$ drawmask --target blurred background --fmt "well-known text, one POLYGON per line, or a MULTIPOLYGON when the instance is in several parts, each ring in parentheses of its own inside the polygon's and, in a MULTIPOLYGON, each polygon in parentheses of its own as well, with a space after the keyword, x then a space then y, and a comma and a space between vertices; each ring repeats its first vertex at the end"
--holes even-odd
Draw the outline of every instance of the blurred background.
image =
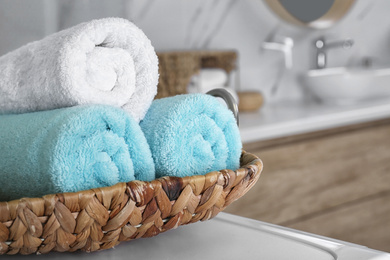
MULTIPOLYGON (((339 40, 349 38, 354 39, 354 46, 348 51, 338 48, 329 52, 328 62, 329 66, 359 65, 368 58, 375 64, 384 65, 390 57, 389 36, 386 29, 390 23, 390 18, 387 14, 390 3, 384 0, 364 1, 357 1, 351 10, 336 24, 326 29, 317 30, 286 23, 271 11, 265 2, 260 0, 230 1, 185 1, 171 0, 162 2, 151 0, 144 1, 118 0, 109 1, 101 0, 64 1, 36 0, 32 1, 16 0, 1 0, 0 19, 0 56, 31 41, 38 40, 49 34, 95 18, 110 17, 123 17, 132 21, 146 33, 157 51, 180 50, 231 49, 237 50, 239 57, 240 80, 239 87, 244 90, 261 90, 268 100, 298 98, 305 95, 299 80, 299 75, 303 72, 315 67, 315 55, 314 40, 321 36, 331 40, 339 40), (284 37, 290 37, 294 42, 292 56, 293 67, 284 72, 281 80, 279 71, 284 62, 283 52, 268 50, 262 47, 264 42, 275 41, 281 42, 284 37), (277 93, 271 96, 270 91, 276 80, 280 80, 277 93)), ((300 9, 304 13, 311 13, 306 7, 300 9)))
POLYGON ((159 97, 190 92, 202 92, 215 86, 228 87, 239 100, 241 108, 240 130, 245 149, 258 155, 264 161, 265 169, 257 185, 244 197, 228 208, 227 212, 360 244, 390 252, 390 48, 390 1, 383 0, 329 1, 311 1, 299 0, 281 10, 270 1, 258 0, 227 1, 131 0, 33 0, 0 0, 0 56, 27 43, 91 19, 107 17, 122 17, 130 20, 143 30, 150 39, 160 57, 160 76, 159 97), (285 14, 287 9, 296 19, 285 14), (335 10, 331 7, 341 3, 335 10))

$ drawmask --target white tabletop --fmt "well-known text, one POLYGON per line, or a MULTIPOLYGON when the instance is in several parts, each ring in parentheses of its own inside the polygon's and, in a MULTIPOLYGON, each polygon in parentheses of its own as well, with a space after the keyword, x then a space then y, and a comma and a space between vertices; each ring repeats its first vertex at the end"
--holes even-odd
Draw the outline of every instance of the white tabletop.
MULTIPOLYGON (((72 253, 59 253, 55 252, 43 255, 27 256, 28 258, 51 259, 91 259, 95 260, 104 259, 157 259, 161 260, 176 259, 200 260, 215 259, 292 259, 309 260, 336 259, 342 260, 347 259, 359 260, 370 259, 390 259, 390 254, 369 249, 365 247, 349 243, 310 234, 286 228, 228 214, 221 213, 215 218, 205 222, 199 222, 179 227, 151 238, 138 239, 133 241, 123 242, 115 248, 93 253, 78 252, 72 253)), ((8 259, 26 259, 26 256, 14 256, 8 259)), ((8 258, 2 255, 1 259, 8 258)))
POLYGON ((240 113, 240 130, 242 142, 247 143, 298 134, 321 130, 382 119, 390 118, 390 100, 386 99, 372 101, 360 102, 358 104, 344 105, 332 105, 311 101, 298 100, 280 101, 276 103, 266 104, 256 112, 246 113, 240 113))

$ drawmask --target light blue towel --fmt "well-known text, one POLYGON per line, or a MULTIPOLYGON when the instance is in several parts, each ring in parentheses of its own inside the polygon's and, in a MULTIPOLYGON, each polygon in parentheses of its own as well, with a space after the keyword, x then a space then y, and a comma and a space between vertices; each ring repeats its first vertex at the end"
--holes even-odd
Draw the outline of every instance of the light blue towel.
POLYGON ((127 182, 135 179, 144 180, 151 180, 155 178, 153 161, 149 147, 139 125, 121 109, 103 105, 94 105, 90 106, 79 106, 61 109, 15 115, 0 115, 0 201, 6 201, 23 197, 36 197, 51 193, 70 192, 111 185, 121 182, 127 182))
POLYGON ((229 110, 214 97, 203 94, 187 94, 155 100, 152 104, 140 125, 149 144, 155 164, 157 178, 165 175, 181 177, 192 175, 205 174, 211 171, 217 170, 228 169, 236 170, 239 166, 242 145, 237 124, 232 112, 229 110))

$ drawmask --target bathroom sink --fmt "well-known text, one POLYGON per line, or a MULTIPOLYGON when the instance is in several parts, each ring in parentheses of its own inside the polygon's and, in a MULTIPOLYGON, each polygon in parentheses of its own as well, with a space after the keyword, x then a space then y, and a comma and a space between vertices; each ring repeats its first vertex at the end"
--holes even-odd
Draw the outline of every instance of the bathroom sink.
POLYGON ((390 68, 380 68, 376 69, 372 68, 354 68, 339 67, 335 68, 329 68, 313 70, 308 71, 302 78, 304 86, 317 98, 326 103, 349 104, 371 99, 390 97, 390 68))

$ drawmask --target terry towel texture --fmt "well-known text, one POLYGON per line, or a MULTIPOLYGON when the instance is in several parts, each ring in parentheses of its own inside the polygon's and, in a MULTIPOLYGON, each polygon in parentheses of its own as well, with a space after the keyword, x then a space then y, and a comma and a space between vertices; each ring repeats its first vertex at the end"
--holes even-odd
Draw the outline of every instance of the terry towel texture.
POLYGON ((242 146, 238 127, 232 112, 229 110, 214 97, 203 94, 187 94, 155 100, 152 104, 145 117, 140 124, 142 129, 149 144, 155 164, 157 178, 165 175, 181 177, 190 175, 205 174, 211 171, 225 169, 230 169, 235 170, 239 167, 239 163, 242 146))
POLYGON ((149 181, 155 179, 153 159, 146 140, 139 125, 121 109, 103 105, 89 105, 48 111, 28 113, 17 115, 0 115, 0 177, 1 181, 0 192, 0 201, 6 201, 23 197, 38 197, 46 194, 64 192, 70 192, 105 186, 113 185, 119 182, 126 182, 136 179, 149 181))
POLYGON ((138 122, 143 118, 157 91, 158 75, 158 59, 150 41, 141 30, 128 20, 117 18, 106 18, 81 24, 51 35, 39 41, 33 42, 0 57, 0 114, 19 113, 67 107, 83 104, 106 104, 121 107, 126 111, 138 122))

